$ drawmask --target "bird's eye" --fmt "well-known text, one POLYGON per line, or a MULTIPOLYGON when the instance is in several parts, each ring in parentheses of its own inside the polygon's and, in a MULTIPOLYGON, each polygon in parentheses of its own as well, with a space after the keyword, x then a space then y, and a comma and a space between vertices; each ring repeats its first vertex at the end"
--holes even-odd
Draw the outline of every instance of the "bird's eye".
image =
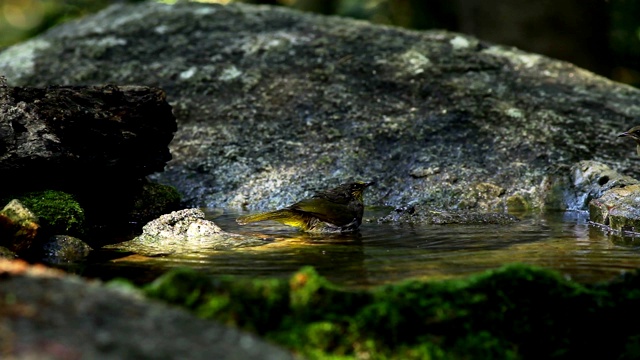
POLYGON ((640 137, 640 130, 637 130, 633 132, 633 134, 640 137))

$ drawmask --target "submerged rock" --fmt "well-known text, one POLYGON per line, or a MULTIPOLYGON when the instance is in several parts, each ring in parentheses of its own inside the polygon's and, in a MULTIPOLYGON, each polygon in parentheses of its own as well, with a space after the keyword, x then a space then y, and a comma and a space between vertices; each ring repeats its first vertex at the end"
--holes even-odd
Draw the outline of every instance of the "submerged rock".
POLYGON ((129 251, 148 256, 177 253, 196 253, 201 251, 225 249, 254 246, 258 246, 266 244, 265 240, 257 238, 228 233, 224 231, 211 221, 205 219, 205 213, 199 209, 185 209, 160 216, 159 218, 150 222, 143 227, 143 233, 131 241, 107 246, 106 248, 129 251))
POLYGON ((512 215, 501 213, 484 213, 464 211, 445 211, 427 208, 420 206, 409 206, 396 209, 386 216, 378 219, 379 223, 397 223, 420 224, 459 224, 463 225, 486 224, 499 224, 503 225, 518 222, 518 218, 512 215))
POLYGON ((71 236, 63 235, 57 235, 50 238, 43 246, 43 256, 42 260, 49 263, 57 263, 76 262, 85 259, 89 254, 92 248, 80 239, 71 236))
POLYGON ((166 170, 153 178, 176 187, 191 205, 264 210, 283 207, 316 191, 353 179, 378 179, 378 184, 367 196, 367 205, 401 205, 415 201, 432 207, 500 211, 510 204, 524 208, 542 208, 548 198, 555 170, 566 171, 579 160, 595 160, 633 175, 640 175, 632 146, 621 146, 617 134, 629 128, 640 115, 639 90, 610 81, 565 62, 482 41, 467 35, 443 31, 413 31, 336 17, 326 17, 275 7, 234 4, 226 6, 186 2, 169 5, 146 1, 139 4, 117 4, 95 15, 57 27, 33 39, 0 52, 0 73, 6 74, 11 84, 26 86, 109 83, 151 85, 165 89, 180 125, 170 148, 174 158, 166 170), (479 192, 474 184, 493 184, 479 192))

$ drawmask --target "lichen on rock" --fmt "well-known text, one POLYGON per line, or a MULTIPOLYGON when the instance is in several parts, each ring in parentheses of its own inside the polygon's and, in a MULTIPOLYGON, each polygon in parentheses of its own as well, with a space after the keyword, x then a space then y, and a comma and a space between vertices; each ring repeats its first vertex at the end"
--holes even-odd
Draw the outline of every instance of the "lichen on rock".
POLYGON ((335 17, 326 17, 275 7, 234 4, 228 6, 183 2, 173 5, 150 2, 138 4, 117 4, 96 15, 57 27, 38 38, 0 52, 0 72, 7 75, 11 84, 26 85, 127 83, 158 86, 166 90, 180 127, 170 147, 174 157, 165 171, 152 177, 159 182, 174 185, 190 206, 266 210, 285 206, 316 191, 356 178, 378 179, 378 185, 369 193, 366 204, 398 206, 411 203, 447 209, 505 209, 510 198, 531 209, 542 209, 549 198, 555 169, 568 169, 580 160, 595 160, 636 177, 640 175, 630 148, 620 145, 616 135, 640 115, 639 90, 610 81, 567 63, 447 31, 414 31, 335 17), (475 184, 490 183, 503 190, 501 195, 477 201, 475 184), (27 66, 10 61, 18 55, 29 60, 27 66))

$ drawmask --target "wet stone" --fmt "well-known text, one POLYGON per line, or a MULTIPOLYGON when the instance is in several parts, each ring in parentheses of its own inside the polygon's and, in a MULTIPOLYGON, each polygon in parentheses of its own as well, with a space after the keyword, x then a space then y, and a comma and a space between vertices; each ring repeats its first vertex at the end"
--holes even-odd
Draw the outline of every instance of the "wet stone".
POLYGON ((75 262, 83 260, 88 256, 92 249, 91 247, 81 240, 72 236, 62 235, 54 235, 43 246, 43 261, 50 263, 56 263, 75 262))
POLYGON ((144 226, 142 234, 128 242, 106 246, 105 248, 129 251, 144 255, 151 256, 180 253, 197 253, 203 251, 226 249, 265 245, 266 241, 260 238, 230 233, 224 231, 213 222, 205 219, 205 213, 199 209, 193 208, 176 211, 163 215, 144 226))
POLYGON ((28 250, 32 245, 38 233, 39 226, 37 216, 27 208, 18 200, 14 199, 9 202, 0 212, 0 246, 3 246, 12 251, 18 252, 28 250))
POLYGON ((421 224, 434 224, 438 225, 451 224, 469 225, 476 224, 511 224, 519 221, 518 218, 512 215, 501 213, 484 213, 465 211, 447 211, 432 209, 420 206, 408 206, 395 209, 388 215, 378 219, 379 223, 421 224))

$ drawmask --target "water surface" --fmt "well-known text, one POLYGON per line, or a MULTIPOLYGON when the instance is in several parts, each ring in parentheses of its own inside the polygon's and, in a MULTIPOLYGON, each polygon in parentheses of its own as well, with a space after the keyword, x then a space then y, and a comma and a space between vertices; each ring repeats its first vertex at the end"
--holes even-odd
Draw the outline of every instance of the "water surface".
POLYGON ((107 279, 125 277, 140 283, 152 280, 164 271, 174 267, 190 267, 211 275, 236 275, 250 277, 280 276, 287 277, 305 265, 314 266, 320 274, 341 285, 358 288, 410 279, 430 280, 457 277, 515 262, 531 264, 558 270, 566 277, 580 282, 589 283, 609 280, 621 274, 640 267, 640 239, 612 237, 599 227, 588 224, 588 214, 576 212, 553 213, 525 218, 518 223, 509 225, 399 225, 378 223, 374 220, 385 213, 367 212, 359 233, 348 235, 308 235, 274 222, 265 222, 239 226, 234 221, 239 213, 208 211, 209 217, 226 231, 260 236, 266 239, 266 246, 219 251, 208 251, 152 258, 115 252, 99 251, 85 264, 72 266, 68 268, 85 276, 107 279))

